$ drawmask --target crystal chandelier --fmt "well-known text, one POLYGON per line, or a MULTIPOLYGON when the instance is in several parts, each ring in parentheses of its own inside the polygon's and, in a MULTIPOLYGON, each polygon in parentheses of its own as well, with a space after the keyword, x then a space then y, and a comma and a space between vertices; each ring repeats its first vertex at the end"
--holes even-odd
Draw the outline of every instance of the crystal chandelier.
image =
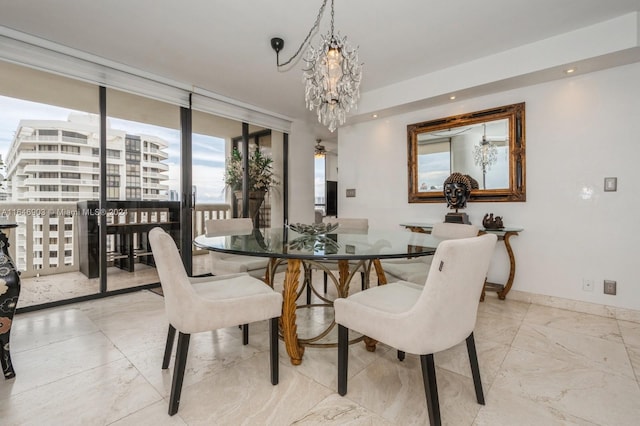
MULTIPOLYGON (((306 66, 303 71, 303 80, 305 84, 305 102, 308 110, 316 110, 319 122, 328 127, 331 132, 346 121, 346 114, 353 108, 357 108, 362 71, 358 57, 357 48, 351 48, 345 37, 341 37, 334 32, 334 0, 331 0, 331 22, 329 32, 325 35, 321 35, 321 44, 316 48, 310 45, 304 59, 306 66)), ((289 60, 281 64, 277 56, 277 66, 281 67, 287 65, 298 56, 304 46, 308 43, 311 36, 318 27, 328 0, 323 0, 316 21, 298 50, 289 60)), ((280 38, 272 38, 271 44, 277 55, 284 45, 284 41, 280 38)))
POLYGON ((497 160, 497 148, 491 141, 486 140, 486 124, 483 124, 484 131, 482 139, 478 145, 474 146, 474 164, 482 167, 483 179, 483 189, 486 189, 486 173, 497 160))

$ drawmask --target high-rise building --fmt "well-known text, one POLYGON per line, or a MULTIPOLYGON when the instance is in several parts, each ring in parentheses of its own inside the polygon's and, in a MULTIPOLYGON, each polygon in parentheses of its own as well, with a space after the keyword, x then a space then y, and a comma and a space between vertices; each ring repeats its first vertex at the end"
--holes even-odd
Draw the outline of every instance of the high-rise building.
MULTIPOLYGON (((43 211, 47 203, 74 202, 99 198, 100 172, 99 164, 100 150, 99 116, 93 114, 71 113, 67 120, 31 120, 25 119, 20 121, 6 159, 7 191, 7 200, 14 202, 28 202, 33 211, 43 211)), ((156 136, 141 134, 130 134, 125 131, 111 128, 107 122, 106 175, 108 200, 167 200, 169 188, 167 184, 169 166, 161 161, 168 159, 168 142, 156 136)), ((33 266, 38 269, 46 259, 49 266, 64 266, 57 264, 64 259, 65 266, 73 263, 73 210, 64 214, 64 230, 57 224, 44 229, 43 215, 33 215, 33 266), (43 254, 42 238, 48 238, 49 247, 57 247, 43 254), (64 256, 59 256, 57 250, 64 250, 64 256)), ((27 216, 16 215, 17 224, 25 225, 17 228, 17 243, 15 259, 19 269, 24 269, 28 254, 20 248, 25 246, 27 216)), ((56 208, 56 213, 65 210, 56 208)))
MULTIPOLYGON (((99 198, 99 116, 91 114, 70 113, 68 120, 21 120, 9 150, 7 158, 7 175, 10 200, 35 202, 44 201, 79 201, 99 198)), ((107 125, 107 198, 117 200, 168 200, 168 165, 161 162, 168 158, 166 141, 156 136, 138 134, 134 135, 122 130, 114 129, 107 125)))

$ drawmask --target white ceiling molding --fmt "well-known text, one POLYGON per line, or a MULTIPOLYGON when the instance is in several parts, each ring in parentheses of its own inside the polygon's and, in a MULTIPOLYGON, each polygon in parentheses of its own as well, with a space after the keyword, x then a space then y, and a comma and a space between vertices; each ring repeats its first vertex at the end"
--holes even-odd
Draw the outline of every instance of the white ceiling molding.
POLYGON ((184 107, 189 107, 189 94, 194 92, 192 108, 231 119, 284 132, 290 132, 292 119, 272 113, 248 104, 182 83, 174 81, 93 55, 4 27, 0 26, 0 60, 5 61, 74 79, 115 89, 184 107))
POLYGON ((545 79, 558 79, 562 74, 562 67, 571 64, 580 64, 580 70, 596 70, 623 65, 640 60, 640 44, 639 15, 636 11, 607 21, 491 55, 374 90, 362 93, 361 100, 357 114, 350 118, 351 122, 363 121, 373 112, 385 111, 389 114, 399 111, 406 105, 414 107, 416 103, 424 103, 428 100, 436 100, 440 103, 446 102, 450 94, 455 93, 473 92, 490 86, 494 90, 500 89, 500 83, 505 81, 504 91, 516 84, 522 86, 539 83, 545 79), (548 71, 557 71, 554 77, 548 71))

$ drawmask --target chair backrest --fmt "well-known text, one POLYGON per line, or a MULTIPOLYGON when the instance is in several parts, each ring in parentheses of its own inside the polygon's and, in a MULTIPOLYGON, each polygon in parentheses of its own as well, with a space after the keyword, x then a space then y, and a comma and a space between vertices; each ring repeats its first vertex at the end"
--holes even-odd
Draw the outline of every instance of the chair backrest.
POLYGON ((189 327, 188 323, 191 319, 190 311, 197 305, 197 296, 189 280, 185 270, 178 250, 173 238, 160 227, 155 227, 148 234, 149 240, 163 291, 166 313, 170 324, 180 331, 184 331, 189 327))
POLYGON ((213 219, 205 221, 205 230, 206 236, 213 237, 211 236, 230 235, 242 235, 251 234, 253 230, 253 221, 249 218, 233 218, 231 219, 213 219))
POLYGON ((443 239, 454 239, 474 237, 478 235, 479 229, 477 226, 469 224, 448 223, 444 222, 434 224, 431 233, 434 236, 443 239))
POLYGON ((354 231, 367 231, 369 226, 367 218, 325 218, 323 222, 336 223, 340 224, 338 230, 341 231, 349 230, 354 231))
POLYGON ((417 353, 434 353, 457 344, 468 337, 475 327, 477 311, 486 276, 498 237, 492 233, 476 237, 442 241, 438 246, 431 265, 424 288, 416 303, 408 313, 415 330, 411 330, 415 340, 424 340, 423 345, 417 353), (423 336, 429 336, 427 340, 423 336))

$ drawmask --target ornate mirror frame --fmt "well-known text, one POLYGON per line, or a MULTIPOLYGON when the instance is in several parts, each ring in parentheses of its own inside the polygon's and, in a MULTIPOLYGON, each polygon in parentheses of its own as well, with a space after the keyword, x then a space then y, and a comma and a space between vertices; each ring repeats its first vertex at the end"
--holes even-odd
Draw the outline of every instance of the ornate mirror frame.
MULTIPOLYGON (((408 153, 408 203, 427 203, 446 202, 443 191, 420 191, 418 181, 418 138, 420 134, 441 131, 447 131, 451 129, 466 126, 476 125, 502 119, 508 119, 509 173, 508 180, 509 184, 508 188, 492 189, 475 189, 471 191, 470 202, 526 202, 525 168, 525 103, 519 103, 490 109, 407 125, 408 153)), ((473 151, 471 146, 469 152, 473 151)), ((458 170, 450 170, 454 172, 458 170)))

